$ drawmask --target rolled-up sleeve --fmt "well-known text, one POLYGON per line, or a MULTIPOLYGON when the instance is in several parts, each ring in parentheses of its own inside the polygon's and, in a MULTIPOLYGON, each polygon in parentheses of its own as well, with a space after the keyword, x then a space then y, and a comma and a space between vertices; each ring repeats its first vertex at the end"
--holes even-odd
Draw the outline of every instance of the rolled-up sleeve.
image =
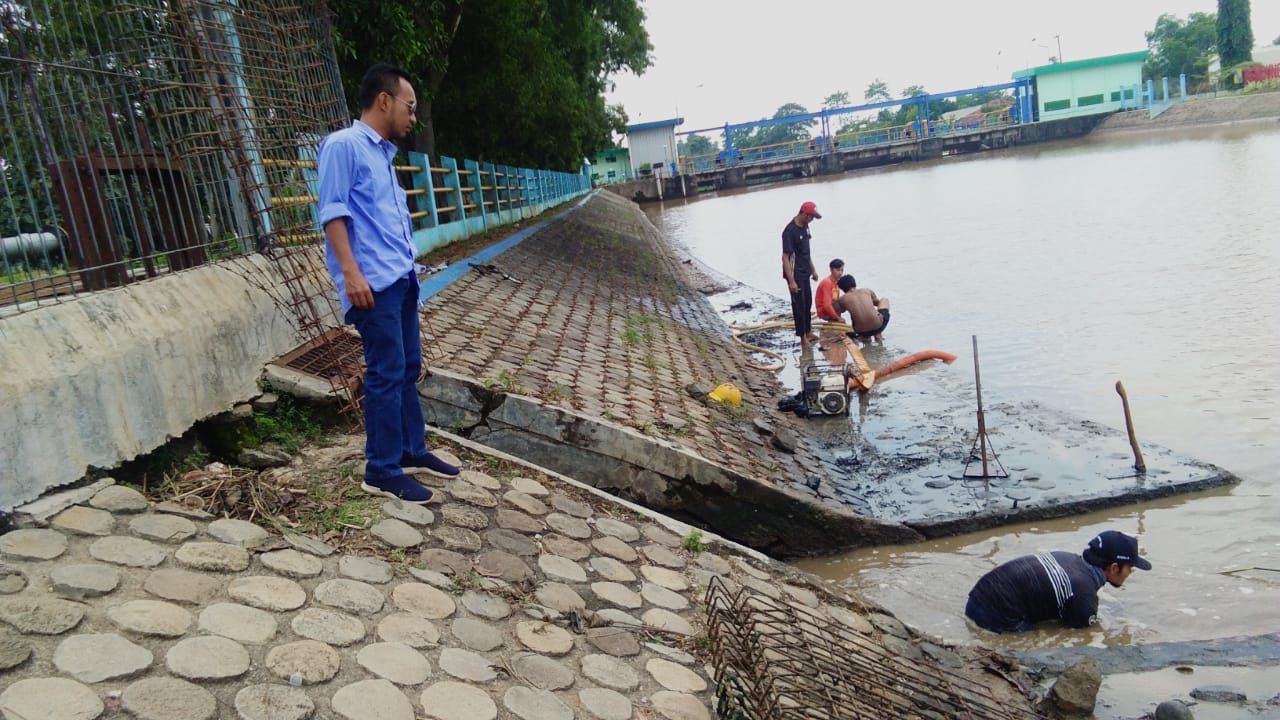
POLYGON ((349 142, 322 142, 317 154, 319 220, 322 227, 332 219, 353 216, 348 204, 353 179, 354 151, 349 142))

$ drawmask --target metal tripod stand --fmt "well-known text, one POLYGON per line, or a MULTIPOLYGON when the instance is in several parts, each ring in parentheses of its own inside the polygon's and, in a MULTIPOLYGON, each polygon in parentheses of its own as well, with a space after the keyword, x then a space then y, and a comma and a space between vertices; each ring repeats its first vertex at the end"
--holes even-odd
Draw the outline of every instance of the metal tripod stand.
POLYGON ((971 485, 966 481, 982 479, 984 489, 990 491, 990 479, 1005 479, 1009 476, 990 442, 986 429, 981 389, 978 347, 976 335, 972 336, 977 398, 977 435, 971 448, 961 477, 967 487, 971 485), (975 449, 981 462, 981 474, 971 474, 969 469, 975 458, 975 449), (999 470, 998 474, 991 472, 988 457, 989 447, 992 461, 999 470))

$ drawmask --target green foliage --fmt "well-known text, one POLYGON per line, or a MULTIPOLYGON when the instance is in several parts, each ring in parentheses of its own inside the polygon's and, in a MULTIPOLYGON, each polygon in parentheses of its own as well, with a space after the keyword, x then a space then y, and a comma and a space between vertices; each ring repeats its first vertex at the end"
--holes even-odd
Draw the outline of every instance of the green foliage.
POLYGON ((864 98, 867 103, 886 102, 892 99, 886 83, 877 77, 873 82, 869 84, 864 92, 864 98))
POLYGON ((1216 37, 1221 66, 1226 67, 1251 60, 1254 37, 1252 33, 1249 0, 1218 0, 1218 12, 1216 26, 1216 37))
POLYGON ((278 398, 276 406, 270 410, 254 414, 251 427, 244 435, 245 444, 250 447, 255 447, 265 443, 273 443, 279 445, 291 453, 296 453, 305 443, 319 439, 325 434, 326 428, 309 409, 299 403, 290 396, 283 395, 278 398))
MULTIPOLYGON (((737 130, 733 132, 733 143, 735 147, 743 149, 805 140, 809 138, 809 128, 813 123, 805 119, 793 122, 776 124, 771 126, 737 130)), ((796 103, 788 103, 780 106, 771 119, 781 119, 809 114, 809 110, 796 103)))
POLYGON ((612 134, 625 130, 626 116, 619 106, 606 106, 603 95, 611 75, 625 68, 639 75, 651 64, 651 45, 643 25, 644 13, 637 0, 488 0, 482 4, 460 0, 332 0, 336 41, 344 84, 354 113, 358 79, 372 62, 391 62, 404 68, 415 80, 421 123, 411 145, 424 152, 542 168, 578 171, 582 159, 612 145, 612 134))
POLYGON ((703 136, 696 134, 692 134, 677 143, 678 154, 683 157, 689 157, 714 153, 719 149, 719 145, 715 142, 703 136))
POLYGON ((611 145, 614 133, 625 133, 626 114, 607 108, 604 98, 609 76, 626 67, 639 75, 650 65, 650 46, 638 0, 609 0, 592 4, 568 1, 493 0, 468 5, 450 56, 449 73, 441 85, 433 116, 439 153, 564 171, 577 171, 583 158, 611 145))
POLYGON ((653 318, 643 313, 633 313, 626 318, 621 338, 628 345, 635 346, 640 344, 651 345, 654 339, 655 333, 653 325, 653 318))
POLYGON ((1153 79, 1168 77, 1175 78, 1184 73, 1193 81, 1204 80, 1210 56, 1217 48, 1216 14, 1211 13, 1191 13, 1185 21, 1171 14, 1163 14, 1158 18, 1154 29, 1146 34, 1150 56, 1143 66, 1143 76, 1153 79))
POLYGON ((822 105, 823 109, 832 109, 846 107, 851 104, 849 93, 846 91, 840 91, 828 95, 823 101, 822 105))
POLYGON ((703 541, 703 532, 698 529, 691 529, 684 539, 684 548, 688 551, 695 554, 702 553, 705 549, 705 545, 703 541))
POLYGON ((522 394, 524 393, 524 389, 520 382, 522 372, 518 370, 511 372, 505 369, 499 372, 496 380, 492 379, 485 379, 483 383, 486 388, 501 388, 504 392, 522 394))
POLYGON ((382 515, 381 508, 386 499, 361 491, 359 482, 355 481, 355 469, 350 465, 338 467, 338 478, 319 476, 309 478, 306 488, 309 501, 297 516, 298 525, 295 530, 307 534, 319 536, 329 531, 347 528, 366 528, 382 515))

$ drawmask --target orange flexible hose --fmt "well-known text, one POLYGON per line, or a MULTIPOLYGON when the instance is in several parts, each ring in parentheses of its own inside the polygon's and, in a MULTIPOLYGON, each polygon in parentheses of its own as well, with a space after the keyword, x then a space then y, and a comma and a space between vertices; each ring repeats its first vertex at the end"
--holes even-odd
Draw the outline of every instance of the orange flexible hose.
POLYGON ((877 378, 882 378, 923 360, 937 359, 949 364, 955 360, 958 356, 945 351, 929 349, 917 352, 899 359, 887 366, 875 370, 877 378))

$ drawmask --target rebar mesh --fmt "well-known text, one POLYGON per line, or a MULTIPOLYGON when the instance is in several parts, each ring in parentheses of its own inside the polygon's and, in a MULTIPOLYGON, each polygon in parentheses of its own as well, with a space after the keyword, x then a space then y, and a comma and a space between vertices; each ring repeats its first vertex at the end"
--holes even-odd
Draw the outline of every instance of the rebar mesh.
MULTIPOLYGON (((0 230, 0 313, 20 311, 70 295, 107 288, 262 249, 276 261, 285 285, 259 275, 246 278, 266 291, 294 318, 303 342, 315 342, 340 322, 322 260, 315 202, 315 154, 320 138, 349 122, 333 52, 328 12, 322 0, 0 0, 0 230)), ((345 409, 356 407, 351 382, 329 372, 345 409)), ((350 361, 325 348, 331 367, 345 367, 350 361)))
POLYGON ((708 632, 715 673, 717 715, 724 720, 909 720, 915 718, 933 720, 1021 720, 1038 717, 1020 698, 995 692, 996 682, 896 652, 849 627, 802 606, 783 602, 744 588, 733 594, 719 578, 713 578, 706 593, 708 632))
POLYGON ((305 167, 322 135, 347 122, 324 4, 316 0, 0 0, 0 88, 4 129, 0 129, 0 237, 0 305, 38 304, 49 297, 122 285, 130 281, 316 235, 312 182, 315 172, 305 167))

